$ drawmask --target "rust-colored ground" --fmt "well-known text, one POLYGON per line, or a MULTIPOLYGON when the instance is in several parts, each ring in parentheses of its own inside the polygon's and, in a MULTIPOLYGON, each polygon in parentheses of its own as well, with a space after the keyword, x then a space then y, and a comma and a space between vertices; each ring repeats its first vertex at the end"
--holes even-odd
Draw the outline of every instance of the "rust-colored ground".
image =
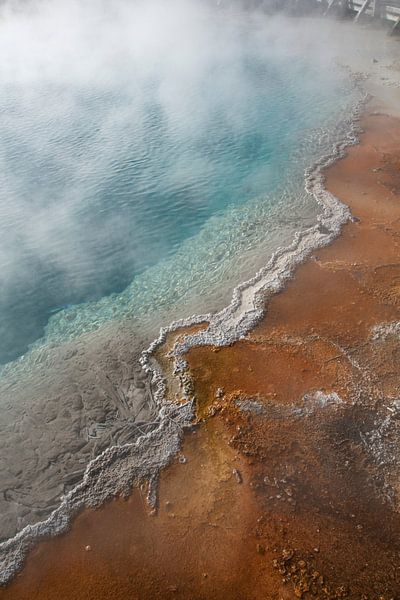
POLYGON ((290 284, 270 301, 265 319, 247 339, 224 349, 200 348, 188 353, 198 401, 199 424, 196 432, 187 435, 182 452, 187 461, 177 461, 161 474, 159 514, 150 516, 140 492, 136 490, 128 501, 117 500, 97 511, 86 511, 76 519, 69 534, 40 544, 31 554, 21 575, 0 593, 0 600, 168 599, 287 600, 298 598, 385 600, 400 598, 400 393, 400 334, 393 329, 376 336, 372 327, 400 321, 400 122, 382 115, 370 114, 365 120, 361 144, 350 149, 347 157, 328 170, 327 187, 349 204, 358 221, 345 226, 342 236, 299 268, 290 284))

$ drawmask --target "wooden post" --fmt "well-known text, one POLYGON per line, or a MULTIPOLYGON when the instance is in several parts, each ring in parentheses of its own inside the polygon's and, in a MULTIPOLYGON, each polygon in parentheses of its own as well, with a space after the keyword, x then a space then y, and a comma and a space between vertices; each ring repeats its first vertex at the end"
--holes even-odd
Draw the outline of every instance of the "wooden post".
POLYGON ((352 9, 352 0, 341 0, 341 15, 342 17, 346 17, 352 9))
POLYGON ((373 17, 377 19, 380 19, 381 17, 381 0, 374 0, 373 11, 373 17))

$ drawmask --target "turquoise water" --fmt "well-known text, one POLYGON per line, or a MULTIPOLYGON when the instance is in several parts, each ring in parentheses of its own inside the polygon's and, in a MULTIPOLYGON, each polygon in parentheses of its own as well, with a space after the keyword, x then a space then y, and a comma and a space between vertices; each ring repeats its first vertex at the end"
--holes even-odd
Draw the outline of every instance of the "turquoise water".
MULTIPOLYGON (((138 360, 163 326, 178 318, 220 310, 230 302, 234 286, 251 278, 267 262, 278 247, 290 245, 296 233, 314 224, 321 208, 305 190, 304 171, 333 147, 350 123, 339 124, 358 97, 346 74, 337 67, 322 32, 315 41, 316 22, 270 19, 256 12, 238 12, 228 0, 218 4, 204 0, 42 0, 34 3, 1 3, 0 10, 0 273, 0 483, 1 541, 49 516, 82 477, 86 467, 107 448, 111 462, 86 485, 91 504, 128 489, 138 468, 167 460, 176 449, 178 420, 166 418, 154 399, 156 393, 138 360), (125 460, 113 462, 121 446, 128 452, 125 460), (156 438, 143 436, 143 425, 157 431, 156 438), (172 430, 157 426, 165 421, 172 430)), ((0 548, 0 564, 17 564, 26 539, 0 548)), ((61 512, 55 518, 40 532, 59 532, 61 512)), ((189 403, 183 413, 189 419, 189 403)))
MULTIPOLYGON (((100 57, 90 27, 74 33, 72 41, 79 49, 79 56, 61 41, 53 56, 42 45, 17 49, 7 46, 8 57, 0 62, 0 160, 4 178, 0 191, 0 362, 4 364, 26 353, 34 342, 59 341, 97 327, 110 318, 134 317, 155 320, 162 309, 178 312, 191 296, 201 300, 199 304, 214 309, 223 298, 245 273, 250 277, 257 266, 256 252, 264 263, 269 251, 292 237, 295 230, 315 219, 317 207, 303 192, 303 170, 330 144, 329 129, 352 98, 343 74, 292 48, 280 45, 268 29, 248 17, 231 15, 223 18, 202 8, 200 26, 197 11, 185 17, 184 29, 196 22, 195 35, 180 35, 181 28, 166 22, 161 42, 154 45, 123 32, 115 37, 115 22, 111 20, 112 40, 106 37, 100 57), (9 61, 14 60, 14 71, 10 70, 9 61)), ((47 22, 40 14, 34 18, 46 32, 47 22)), ((13 27, 21 27, 21 17, 15 17, 13 27)), ((102 22, 100 29, 104 36, 108 26, 102 22)), ((121 14, 116 15, 117 26, 122 24, 121 14)))

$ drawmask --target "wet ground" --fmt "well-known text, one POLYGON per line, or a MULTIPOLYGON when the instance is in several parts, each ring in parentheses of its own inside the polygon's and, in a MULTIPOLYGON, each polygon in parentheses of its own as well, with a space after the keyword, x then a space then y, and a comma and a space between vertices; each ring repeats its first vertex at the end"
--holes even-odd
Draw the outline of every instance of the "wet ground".
POLYGON ((400 597, 400 406, 399 391, 400 361, 400 229, 400 122, 372 111, 364 120, 361 144, 350 149, 346 158, 333 165, 327 176, 327 188, 347 203, 356 219, 344 227, 342 236, 329 247, 319 251, 297 270, 292 281, 268 303, 265 319, 246 339, 225 348, 192 348, 188 357, 198 404, 198 423, 186 437, 182 450, 174 463, 161 474, 158 511, 154 515, 145 504, 146 489, 136 490, 128 500, 118 499, 97 511, 87 510, 77 518, 68 534, 41 544, 31 553, 24 571, 6 588, 0 591, 0 600, 35 599, 171 598, 200 599, 292 599, 296 598, 388 600, 400 597))

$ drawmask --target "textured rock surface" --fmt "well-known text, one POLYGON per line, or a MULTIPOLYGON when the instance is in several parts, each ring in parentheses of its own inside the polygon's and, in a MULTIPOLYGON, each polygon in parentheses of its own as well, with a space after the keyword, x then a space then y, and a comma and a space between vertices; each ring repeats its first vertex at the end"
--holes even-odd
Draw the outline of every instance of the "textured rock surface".
POLYGON ((0 420, 0 538, 9 537, 26 525, 45 518, 60 502, 60 498, 81 480, 87 463, 109 446, 134 441, 143 431, 147 422, 154 420, 156 412, 150 392, 148 379, 138 362, 138 356, 144 342, 134 338, 128 326, 120 326, 111 331, 109 326, 96 333, 89 334, 51 351, 51 358, 43 350, 36 353, 29 364, 21 364, 18 370, 5 376, 0 382, 1 411, 0 420))

